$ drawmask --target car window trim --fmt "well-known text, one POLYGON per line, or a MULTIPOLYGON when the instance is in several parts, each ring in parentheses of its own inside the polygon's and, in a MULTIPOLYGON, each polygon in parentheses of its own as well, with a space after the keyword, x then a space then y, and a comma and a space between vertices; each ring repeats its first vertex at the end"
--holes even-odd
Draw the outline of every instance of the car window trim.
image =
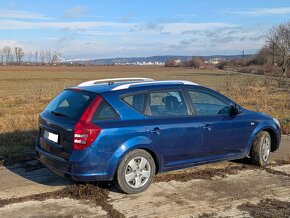
POLYGON ((189 93, 185 87, 183 90, 182 90, 186 99, 186 104, 188 105, 190 112, 191 116, 193 116, 197 115, 197 112, 195 108, 191 102, 192 101, 190 97, 189 93))

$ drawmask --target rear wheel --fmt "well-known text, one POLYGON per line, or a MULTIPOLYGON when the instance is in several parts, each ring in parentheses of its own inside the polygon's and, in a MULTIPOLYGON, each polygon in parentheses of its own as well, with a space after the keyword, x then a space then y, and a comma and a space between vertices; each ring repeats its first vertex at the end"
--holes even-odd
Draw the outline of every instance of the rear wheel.
POLYGON ((260 166, 264 166, 268 164, 269 160, 270 153, 271 149, 271 138, 269 133, 265 131, 261 131, 256 137, 253 144, 251 152, 251 160, 253 164, 260 166))
POLYGON ((129 194, 133 194, 141 192, 145 190, 149 187, 153 180, 155 173, 155 163, 153 157, 149 153, 145 151, 140 149, 136 149, 128 153, 123 159, 119 165, 115 177, 115 183, 118 188, 124 192, 129 194))

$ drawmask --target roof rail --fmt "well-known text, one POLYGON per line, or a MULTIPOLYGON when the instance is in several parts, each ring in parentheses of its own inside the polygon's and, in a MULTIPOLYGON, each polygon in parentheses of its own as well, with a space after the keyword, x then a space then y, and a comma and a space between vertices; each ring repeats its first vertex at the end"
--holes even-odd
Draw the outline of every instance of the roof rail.
POLYGON ((107 83, 114 82, 124 82, 129 81, 127 82, 134 81, 138 81, 147 82, 145 81, 149 82, 154 81, 153 79, 149 78, 141 78, 135 77, 137 78, 115 78, 107 79, 93 80, 84 82, 78 85, 79 86, 89 86, 101 83, 104 83, 109 82, 107 83))
POLYGON ((141 85, 168 85, 172 84, 173 85, 177 84, 190 85, 199 85, 196 83, 194 83, 190 81, 180 80, 166 80, 162 81, 150 81, 146 82, 132 83, 128 84, 120 85, 112 89, 112 91, 126 89, 133 87, 135 87, 141 85))

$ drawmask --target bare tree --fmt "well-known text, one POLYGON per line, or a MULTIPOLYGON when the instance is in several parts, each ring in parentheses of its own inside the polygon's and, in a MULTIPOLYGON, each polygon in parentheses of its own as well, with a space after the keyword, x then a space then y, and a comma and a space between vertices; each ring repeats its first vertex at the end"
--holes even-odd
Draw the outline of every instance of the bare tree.
POLYGON ((5 55, 5 61, 7 64, 13 62, 13 56, 11 47, 7 46, 6 45, 3 49, 4 57, 5 55), (12 59, 11 57, 12 55, 12 59))
POLYGON ((52 59, 52 63, 55 64, 59 64, 60 62, 60 58, 61 54, 60 53, 55 51, 53 56, 52 59))
POLYGON ((262 65, 266 64, 268 62, 272 62, 270 63, 274 64, 272 54, 272 50, 266 46, 265 46, 257 53, 259 54, 257 54, 255 59, 256 59, 257 64, 262 65), (270 53, 270 57, 269 55, 270 53))
POLYGON ((38 63, 38 51, 36 50, 34 55, 35 59, 35 63, 38 63))
POLYGON ((28 53, 28 62, 30 65, 32 61, 32 57, 33 55, 31 51, 28 53))
POLYGON ((52 51, 48 50, 45 52, 46 62, 46 63, 51 64, 52 62, 52 57, 51 52, 52 51))
POLYGON ((19 65, 21 65, 21 62, 24 55, 24 52, 22 48, 20 47, 16 47, 14 48, 14 52, 16 59, 16 63, 19 65))
POLYGON ((0 49, 1 62, 2 66, 4 62, 4 53, 3 49, 4 48, 0 49))
POLYGON ((286 76, 286 72, 287 70, 290 66, 290 22, 287 23, 278 25, 278 26, 272 28, 267 35, 266 47, 268 48, 272 57, 272 63, 274 63, 278 65, 282 70, 283 76, 286 76))
POLYGON ((45 51, 43 50, 41 50, 39 54, 40 60, 42 65, 44 65, 45 61, 45 56, 46 58, 45 51))
POLYGON ((14 62, 14 56, 13 49, 11 48, 10 61, 10 62, 13 66, 14 62))

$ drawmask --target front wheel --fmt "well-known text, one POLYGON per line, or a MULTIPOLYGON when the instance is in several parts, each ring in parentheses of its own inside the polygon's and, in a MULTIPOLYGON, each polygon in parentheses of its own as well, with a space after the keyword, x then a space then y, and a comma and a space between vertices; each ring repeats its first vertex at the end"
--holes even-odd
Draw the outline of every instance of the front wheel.
POLYGON ((268 164, 269 160, 270 153, 271 149, 271 138, 269 133, 265 131, 261 131, 256 137, 253 144, 251 152, 251 160, 253 164, 260 166, 265 166, 268 164))
POLYGON ((149 153, 145 151, 140 149, 136 149, 128 153, 123 159, 119 165, 115 177, 115 183, 118 188, 124 192, 130 194, 140 193, 148 188, 152 182, 155 174, 155 163, 153 157, 149 153))

